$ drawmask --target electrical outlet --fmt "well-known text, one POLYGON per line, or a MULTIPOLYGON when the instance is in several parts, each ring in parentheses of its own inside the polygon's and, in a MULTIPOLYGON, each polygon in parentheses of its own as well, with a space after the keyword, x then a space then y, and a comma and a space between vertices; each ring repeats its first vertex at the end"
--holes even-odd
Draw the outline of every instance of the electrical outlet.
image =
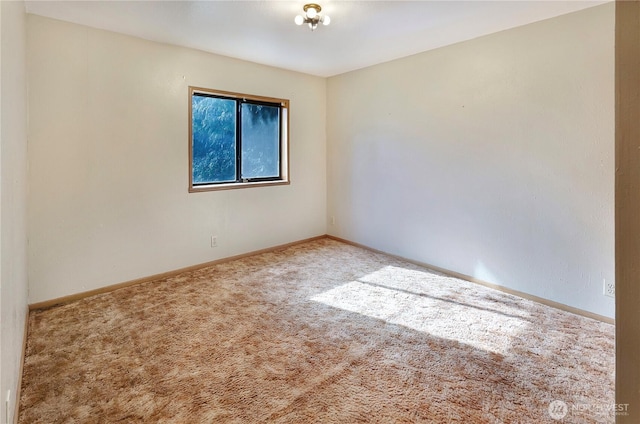
POLYGON ((217 236, 211 236, 211 247, 213 248, 218 246, 217 241, 217 236))
POLYGON ((610 297, 615 298, 615 282, 611 281, 607 282, 606 279, 603 279, 603 294, 606 296, 610 297))
POLYGON ((335 216, 331 216, 331 221, 330 219, 331 225, 335 225, 335 216))

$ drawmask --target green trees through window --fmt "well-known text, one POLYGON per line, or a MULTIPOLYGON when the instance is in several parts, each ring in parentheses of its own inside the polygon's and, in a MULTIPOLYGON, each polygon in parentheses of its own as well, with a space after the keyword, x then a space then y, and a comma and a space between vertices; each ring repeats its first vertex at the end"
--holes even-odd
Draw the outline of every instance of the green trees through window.
POLYGON ((192 99, 193 158, 192 162, 193 184, 236 181, 236 100, 223 99, 193 94, 192 99))
POLYGON ((280 111, 278 107, 245 103, 241 105, 242 134, 241 157, 241 178, 271 178, 279 176, 279 143, 280 111))
POLYGON ((235 183, 244 183, 286 181, 286 146, 288 101, 279 99, 247 96, 238 94, 197 89, 190 87, 191 104, 190 113, 191 126, 190 149, 191 176, 190 181, 190 189, 209 187, 213 189, 215 185, 235 183))

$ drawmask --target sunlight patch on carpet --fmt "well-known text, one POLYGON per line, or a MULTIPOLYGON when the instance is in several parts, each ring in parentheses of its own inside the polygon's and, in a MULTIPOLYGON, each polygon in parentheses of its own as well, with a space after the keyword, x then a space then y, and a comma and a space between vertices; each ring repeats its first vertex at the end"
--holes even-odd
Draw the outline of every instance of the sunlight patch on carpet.
POLYGON ((512 345, 513 338, 525 331, 530 324, 522 310, 506 305, 496 304, 494 308, 487 308, 486 297, 474 304, 474 298, 458 295, 459 287, 454 287, 450 278, 414 270, 388 266, 355 281, 351 281, 312 297, 311 300, 333 307, 382 320, 391 324, 399 325, 444 339, 456 341, 480 349, 500 354, 507 355, 512 345))

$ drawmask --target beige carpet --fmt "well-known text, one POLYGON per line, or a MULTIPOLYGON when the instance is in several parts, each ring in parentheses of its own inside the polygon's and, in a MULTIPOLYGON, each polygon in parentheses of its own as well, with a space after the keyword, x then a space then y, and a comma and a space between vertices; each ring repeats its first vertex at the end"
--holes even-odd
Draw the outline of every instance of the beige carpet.
POLYGON ((20 406, 20 423, 108 423, 117 422, 210 423, 370 423, 533 423, 556 422, 549 414, 549 403, 559 399, 551 413, 564 415, 564 423, 614 422, 614 327, 463 281, 449 278, 389 257, 327 239, 268 253, 93 297, 59 307, 31 313, 20 406))

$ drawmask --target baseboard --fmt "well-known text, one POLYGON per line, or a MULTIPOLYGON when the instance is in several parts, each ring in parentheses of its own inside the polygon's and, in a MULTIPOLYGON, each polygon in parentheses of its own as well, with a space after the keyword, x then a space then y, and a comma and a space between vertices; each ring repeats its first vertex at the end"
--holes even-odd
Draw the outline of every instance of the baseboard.
POLYGON ((135 285, 167 278, 172 277, 181 273, 192 271, 211 266, 260 254, 267 253, 287 248, 296 245, 322 239, 328 237, 325 235, 318 236, 280 245, 254 251, 186 267, 174 270, 107 286, 96 289, 35 303, 29 305, 29 311, 46 309, 100 294, 108 293, 123 288, 135 285))
POLYGON ((345 239, 331 235, 327 235, 327 238, 372 251, 372 252, 384 254, 410 263, 421 266, 446 275, 494 289, 532 301, 561 310, 610 324, 615 325, 615 320, 611 318, 550 300, 495 284, 484 281, 477 278, 439 267, 386 252, 358 243, 345 239))
POLYGON ((386 252, 358 243, 332 235, 327 234, 254 251, 170 271, 111 285, 88 291, 41 302, 34 303, 29 305, 29 310, 45 309, 82 299, 88 297, 109 292, 134 285, 140 284, 171 277, 181 273, 197 270, 202 268, 252 256, 279 250, 292 246, 317 240, 327 238, 365 249, 370 251, 387 255, 401 260, 421 266, 446 275, 494 289, 532 301, 561 310, 610 324, 615 325, 615 320, 611 318, 523 292, 481 280, 477 278, 439 267, 386 252))
POLYGON ((18 424, 19 419, 22 378, 24 370, 24 365, 26 354, 26 350, 28 337, 29 323, 29 314, 30 310, 27 309, 25 320, 21 354, 20 361, 19 373, 16 390, 15 391, 15 397, 13 415, 13 423, 18 424))

